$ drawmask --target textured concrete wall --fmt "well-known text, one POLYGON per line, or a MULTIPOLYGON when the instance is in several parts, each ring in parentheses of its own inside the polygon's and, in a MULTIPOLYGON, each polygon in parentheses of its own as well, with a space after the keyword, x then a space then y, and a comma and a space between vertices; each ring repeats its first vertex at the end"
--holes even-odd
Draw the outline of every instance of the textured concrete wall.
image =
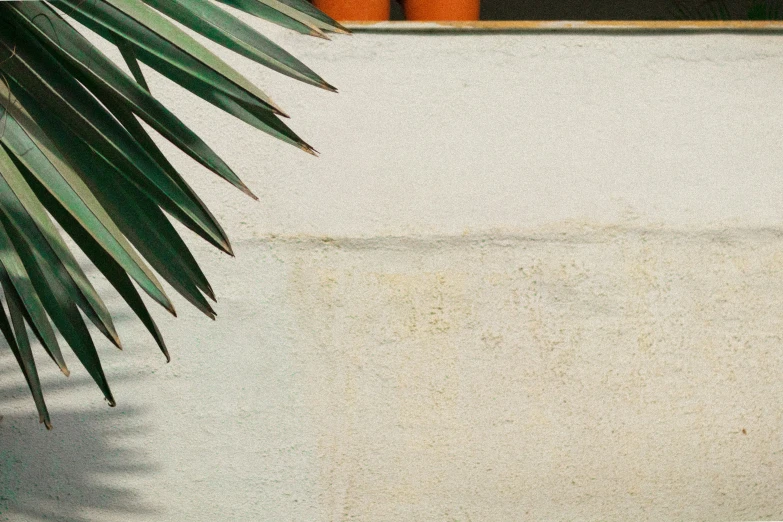
POLYGON ((7 352, 0 352, 0 519, 133 521, 296 520, 647 520, 783 519, 783 227, 783 121, 779 94, 783 72, 783 36, 755 34, 604 34, 358 35, 321 42, 275 31, 273 35, 342 89, 340 95, 314 91, 231 57, 232 63, 269 91, 293 116, 292 124, 323 153, 318 160, 247 129, 151 75, 152 88, 224 155, 262 199, 254 204, 178 154, 175 158, 232 234, 238 257, 230 259, 189 238, 219 296, 217 323, 206 320, 179 300, 179 320, 157 313, 175 360, 167 366, 143 330, 109 293, 127 349, 122 354, 100 344, 119 407, 110 411, 75 363, 70 383, 47 367, 44 379, 56 429, 49 434, 37 426, 33 406, 7 352))

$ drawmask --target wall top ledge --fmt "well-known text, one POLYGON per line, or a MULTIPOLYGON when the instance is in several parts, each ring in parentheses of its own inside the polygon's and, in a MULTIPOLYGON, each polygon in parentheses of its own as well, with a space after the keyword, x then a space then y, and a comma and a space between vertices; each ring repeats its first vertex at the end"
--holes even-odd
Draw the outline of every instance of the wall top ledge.
POLYGON ((354 33, 455 33, 459 34, 491 32, 611 32, 626 33, 649 32, 745 32, 757 34, 762 33, 783 33, 783 21, 748 21, 744 20, 726 21, 651 21, 489 21, 467 22, 421 22, 399 21, 377 22, 353 22, 344 24, 354 33))

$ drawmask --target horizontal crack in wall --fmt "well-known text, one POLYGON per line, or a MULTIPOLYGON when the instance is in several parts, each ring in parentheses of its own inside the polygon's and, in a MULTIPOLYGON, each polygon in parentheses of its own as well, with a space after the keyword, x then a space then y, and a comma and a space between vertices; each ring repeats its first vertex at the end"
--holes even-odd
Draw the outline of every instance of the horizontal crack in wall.
POLYGON ((684 229, 661 227, 592 227, 561 229, 557 230, 551 229, 513 233, 473 233, 457 235, 394 235, 359 237, 337 236, 317 236, 304 234, 288 235, 271 234, 255 238, 234 241, 238 244, 252 244, 256 243, 281 244, 305 247, 322 246, 349 249, 402 248, 431 248, 435 247, 486 244, 494 246, 514 246, 527 243, 564 243, 585 244, 611 242, 619 238, 640 237, 648 237, 658 239, 668 238, 673 241, 720 242, 772 241, 783 238, 783 227, 698 228, 692 229, 684 229))

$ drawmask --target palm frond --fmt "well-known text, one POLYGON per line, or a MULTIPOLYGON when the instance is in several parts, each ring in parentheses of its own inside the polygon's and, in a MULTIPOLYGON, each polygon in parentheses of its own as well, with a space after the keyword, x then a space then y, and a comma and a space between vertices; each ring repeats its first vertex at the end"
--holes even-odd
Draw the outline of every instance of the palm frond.
POLYGON ((138 120, 143 121, 190 157, 249 196, 255 197, 241 179, 209 146, 151 94, 139 61, 229 114, 277 138, 311 153, 315 151, 279 119, 287 115, 260 89, 177 26, 176 22, 224 47, 286 76, 333 92, 334 88, 299 60, 233 15, 220 3, 304 34, 325 38, 328 32, 345 33, 345 29, 303 0, 44 0, 0 2, 0 279, 4 306, 0 306, 0 330, 19 364, 32 393, 42 423, 51 426, 27 331, 28 327, 63 374, 70 374, 55 334, 57 330, 111 404, 115 402, 83 315, 118 348, 122 346, 109 311, 57 230, 63 229, 114 287, 169 359, 169 352, 135 285, 172 314, 177 314, 158 277, 211 319, 216 315, 209 302, 216 298, 207 278, 169 219, 173 218, 222 251, 233 253, 226 233, 182 175, 171 164, 138 120), (130 71, 128 75, 81 34, 68 20, 75 20, 117 46, 130 71))

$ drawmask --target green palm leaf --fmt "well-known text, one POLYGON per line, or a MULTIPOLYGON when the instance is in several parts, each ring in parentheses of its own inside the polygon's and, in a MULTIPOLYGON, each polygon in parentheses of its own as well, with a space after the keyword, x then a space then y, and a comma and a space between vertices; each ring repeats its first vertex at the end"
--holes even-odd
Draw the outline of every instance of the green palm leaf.
POLYGON ((218 222, 140 124, 140 119, 201 164, 251 197, 253 193, 210 147, 152 95, 141 70, 140 61, 233 116, 273 136, 310 152, 315 152, 279 119, 286 114, 261 90, 174 24, 174 21, 247 58, 297 80, 329 90, 335 90, 306 65, 218 5, 224 4, 298 32, 326 38, 325 33, 346 30, 303 0, 44 0, 0 2, 0 280, 4 305, 0 307, 0 329, 28 384, 43 424, 51 426, 28 333, 28 327, 64 374, 69 375, 56 330, 91 376, 111 406, 115 403, 83 314, 115 345, 121 346, 110 312, 59 234, 64 230, 112 285, 144 325, 168 360, 169 352, 135 285, 174 315, 174 307, 158 280, 159 276, 207 317, 216 317, 208 299, 216 299, 208 280, 169 218, 177 220, 217 248, 231 254, 230 241, 218 222), (117 46, 132 75, 128 75, 100 51, 67 20, 71 17, 117 46))

